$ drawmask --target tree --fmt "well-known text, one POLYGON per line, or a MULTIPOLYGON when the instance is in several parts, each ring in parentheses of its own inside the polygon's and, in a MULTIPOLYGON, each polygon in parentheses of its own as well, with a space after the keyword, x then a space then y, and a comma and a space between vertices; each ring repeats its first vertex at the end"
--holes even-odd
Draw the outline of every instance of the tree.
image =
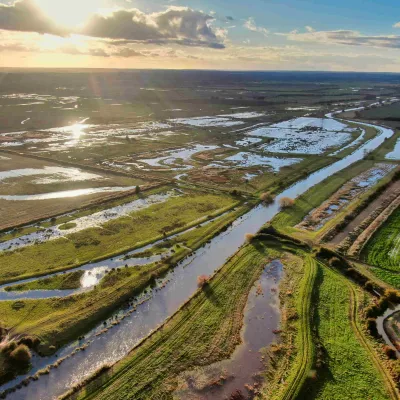
POLYGON ((141 190, 140 191, 140 186, 136 186, 135 189, 135 193, 138 194, 139 194, 141 190))

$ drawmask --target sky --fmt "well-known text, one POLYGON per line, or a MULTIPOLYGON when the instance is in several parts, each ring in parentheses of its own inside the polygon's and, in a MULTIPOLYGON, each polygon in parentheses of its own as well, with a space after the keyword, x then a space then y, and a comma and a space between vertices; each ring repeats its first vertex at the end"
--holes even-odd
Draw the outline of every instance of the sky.
POLYGON ((400 8, 397 0, 334 0, 137 0, 0 0, 0 67, 65 68, 155 68, 239 70, 295 70, 393 72, 400 72, 400 8))

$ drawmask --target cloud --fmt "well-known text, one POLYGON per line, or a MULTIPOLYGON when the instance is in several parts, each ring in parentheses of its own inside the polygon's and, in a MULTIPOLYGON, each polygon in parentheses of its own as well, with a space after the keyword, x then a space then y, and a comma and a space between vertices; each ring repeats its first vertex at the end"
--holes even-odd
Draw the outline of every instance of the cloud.
POLYGON ((215 48, 224 48, 223 39, 211 26, 211 21, 215 18, 210 15, 202 12, 185 7, 170 7, 165 11, 158 13, 146 14, 136 9, 123 10, 123 9, 115 11, 107 15, 93 14, 85 26, 79 33, 83 35, 102 38, 119 39, 127 40, 132 42, 151 43, 161 44, 166 43, 174 43, 189 46, 201 46, 215 48))
POLYGON ((269 32, 266 28, 262 27, 256 25, 254 18, 250 17, 245 21, 243 26, 247 29, 254 32, 258 32, 263 34, 266 36, 267 36, 269 32))
POLYGON ((400 22, 398 22, 394 24, 393 27, 396 28, 400 28, 400 22))
POLYGON ((143 43, 155 43, 159 44, 172 43, 190 46, 210 47, 220 49, 225 47, 223 43, 225 36, 222 29, 217 30, 212 27, 212 22, 215 18, 209 14, 186 7, 171 6, 162 12, 147 14, 137 9, 118 9, 107 15, 92 14, 82 28, 67 31, 66 28, 60 27, 41 11, 34 0, 16 0, 13 4, 9 5, 0 4, 0 29, 12 31, 33 32, 42 34, 46 33, 64 37, 73 34, 79 34, 97 38, 122 39, 143 43))
POLYGON ((62 28, 58 26, 36 6, 33 0, 16 0, 13 4, 9 5, 0 4, 0 29, 14 31, 28 32, 47 33, 59 36, 65 36, 69 33, 62 28))
POLYGON ((295 31, 285 34, 279 34, 286 36, 288 40, 302 42, 307 42, 328 43, 355 46, 365 46, 387 48, 393 48, 397 49, 400 48, 400 35, 363 35, 357 31, 347 30, 325 31, 308 31, 305 33, 299 33, 295 31))
POLYGON ((315 32, 315 29, 310 26, 305 26, 305 30, 306 28, 307 32, 311 32, 309 33, 314 32, 315 32))

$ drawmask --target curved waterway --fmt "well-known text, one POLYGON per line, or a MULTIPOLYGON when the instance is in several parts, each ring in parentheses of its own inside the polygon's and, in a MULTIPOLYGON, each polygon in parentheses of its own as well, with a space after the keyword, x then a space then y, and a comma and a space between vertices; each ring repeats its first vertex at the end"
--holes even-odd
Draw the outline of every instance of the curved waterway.
POLYGON ((379 334, 383 337, 382 338, 388 346, 395 350, 397 357, 400 358, 400 353, 396 348, 393 343, 390 339, 387 333, 385 328, 385 324, 388 318, 397 313, 400 311, 400 305, 396 305, 398 306, 390 307, 386 310, 384 314, 376 318, 377 329, 379 334))
MULTIPOLYGON (((11 394, 9 398, 21 400, 35 400, 54 399, 74 385, 90 375, 106 363, 113 363, 124 357, 140 340, 144 338, 177 310, 179 306, 191 296, 197 289, 197 276, 203 274, 211 274, 222 266, 227 258, 234 254, 244 241, 244 234, 249 233, 256 233, 262 226, 279 212, 279 200, 283 197, 295 198, 333 174, 340 171, 363 158, 366 151, 371 151, 375 149, 395 133, 390 129, 365 123, 360 125, 375 127, 379 132, 377 136, 364 144, 350 155, 312 174, 305 179, 298 182, 278 195, 273 203, 267 206, 260 205, 254 208, 242 217, 236 220, 227 231, 214 238, 209 244, 198 250, 168 274, 167 280, 162 289, 153 291, 145 302, 139 301, 135 311, 131 313, 119 323, 103 334, 96 336, 104 327, 102 323, 88 334, 81 343, 74 343, 60 350, 56 356, 45 358, 36 357, 33 361, 34 367, 31 374, 63 357, 67 356, 79 345, 88 344, 85 350, 77 353, 72 357, 68 358, 55 369, 50 370, 50 374, 41 376, 39 380, 35 381, 11 394)), ((13 386, 27 376, 17 379, 2 387, 2 389, 13 386)), ((121 315, 125 310, 115 314, 121 315)))

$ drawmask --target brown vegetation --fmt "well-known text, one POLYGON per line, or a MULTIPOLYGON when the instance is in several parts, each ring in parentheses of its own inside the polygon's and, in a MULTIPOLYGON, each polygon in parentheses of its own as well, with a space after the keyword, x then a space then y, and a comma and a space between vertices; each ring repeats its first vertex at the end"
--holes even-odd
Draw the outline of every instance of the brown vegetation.
POLYGON ((280 199, 279 202, 281 209, 285 209, 293 207, 295 202, 294 200, 288 197, 284 197, 280 199))
POLYGON ((274 196, 272 196, 269 192, 265 192, 260 195, 260 200, 265 203, 268 204, 272 203, 274 200, 274 196))
POLYGON ((207 275, 201 275, 197 277, 197 284, 199 288, 201 288, 205 287, 208 283, 210 279, 211 278, 207 275))

